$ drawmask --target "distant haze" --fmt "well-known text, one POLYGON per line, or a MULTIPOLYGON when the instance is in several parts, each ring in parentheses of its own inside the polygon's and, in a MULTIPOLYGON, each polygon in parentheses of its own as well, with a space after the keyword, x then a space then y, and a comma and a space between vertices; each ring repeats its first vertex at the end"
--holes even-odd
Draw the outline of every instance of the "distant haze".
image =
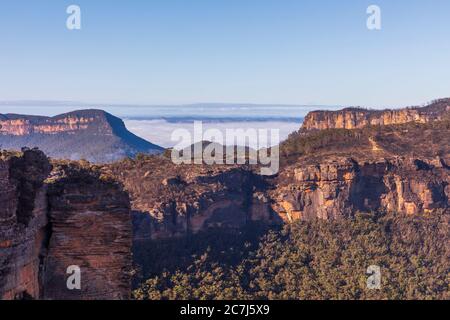
POLYGON ((35 102, 35 105, 26 105, 26 102, 18 103, 7 102, 0 103, 0 113, 17 113, 21 114, 53 116, 59 114, 80 109, 99 108, 123 119, 128 129, 137 135, 155 144, 165 147, 173 147, 177 142, 171 140, 172 131, 182 128, 192 132, 194 121, 203 121, 205 130, 212 128, 218 129, 225 134, 225 129, 279 129, 281 141, 286 139, 289 134, 299 129, 304 117, 308 112, 319 109, 325 109, 332 110, 341 108, 337 106, 309 106, 275 105, 225 104, 202 104, 171 106, 101 106, 82 103, 46 102, 35 102))

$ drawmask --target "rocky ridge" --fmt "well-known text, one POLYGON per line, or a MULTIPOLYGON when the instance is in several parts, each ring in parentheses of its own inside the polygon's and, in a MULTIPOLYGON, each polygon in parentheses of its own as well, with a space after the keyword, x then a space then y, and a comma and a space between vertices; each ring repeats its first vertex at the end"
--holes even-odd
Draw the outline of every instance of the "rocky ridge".
POLYGON ((153 239, 162 239, 194 233, 213 227, 240 228, 250 221, 270 221, 274 218, 268 210, 268 201, 263 197, 257 198, 258 190, 264 190, 264 180, 247 166, 174 165, 168 158, 148 156, 144 159, 136 160, 128 160, 101 168, 105 174, 121 181, 128 192, 132 200, 134 235, 136 241, 143 241, 153 239))
MULTIPOLYGON (((21 155, 10 155, 0 162, 0 199, 9 204, 0 210, 0 228, 2 236, 0 240, 0 296, 6 298, 25 297, 79 299, 111 298, 116 299, 127 298, 129 293, 130 246, 133 236, 134 246, 140 246, 143 242, 180 237, 212 228, 238 229, 253 221, 275 224, 318 218, 328 220, 350 218, 357 212, 389 211, 399 215, 432 215, 449 213, 450 185, 450 122, 447 118, 448 107, 446 99, 414 112, 425 113, 428 118, 408 118, 386 125, 387 121, 373 125, 371 115, 361 122, 352 122, 351 128, 325 127, 319 124, 312 128, 307 124, 281 145, 282 165, 278 176, 262 177, 254 167, 246 165, 224 166, 192 165, 176 165, 166 156, 143 156, 103 165, 92 165, 86 162, 69 163, 55 161, 53 171, 47 181, 43 182, 49 170, 47 158, 37 151, 28 151, 21 155), (67 292, 64 287, 64 265, 77 264, 90 270, 85 276, 89 284, 82 292, 74 293, 67 292), (131 228, 130 207, 127 195, 116 181, 120 182, 130 197, 133 223, 131 228)), ((411 109, 394 112, 408 115, 411 109)))
POLYGON ((420 215, 450 213, 450 116, 450 99, 442 99, 422 108, 410 108, 395 110, 373 111, 354 109, 346 109, 334 112, 312 112, 306 117, 305 122, 299 132, 291 137, 281 145, 285 158, 283 168, 274 180, 274 187, 269 193, 272 203, 272 209, 285 221, 291 222, 300 219, 308 219, 319 218, 328 220, 351 217, 358 212, 373 212, 382 211, 410 215, 420 215))
POLYGON ((338 158, 328 159, 316 164, 308 164, 302 161, 284 170, 279 177, 277 188, 271 193, 271 197, 274 201, 272 208, 286 221, 291 222, 300 219, 309 219, 318 218, 329 220, 352 217, 356 212, 373 212, 382 211, 408 215, 432 214, 448 210, 450 194, 450 171, 447 163, 440 159, 420 159, 398 157, 389 159, 384 158, 359 160, 352 158, 338 158))
MULTIPOLYGON (((134 160, 127 160, 103 167, 102 171, 123 183, 132 200, 135 241, 165 239, 194 233, 214 227, 225 227, 238 228, 252 221, 263 221, 270 224, 287 223, 300 219, 320 218, 329 220, 352 217, 356 212, 385 211, 408 215, 419 215, 447 213, 449 209, 450 122, 446 119, 447 99, 415 112, 426 113, 433 121, 421 123, 415 121, 389 125, 369 126, 353 129, 338 129, 308 130, 308 124, 281 145, 281 170, 275 177, 261 177, 253 166, 174 165, 169 158, 152 156, 134 160)), ((410 114, 407 110, 394 111, 399 114, 410 114)))
POLYGON ((447 119, 449 119, 450 113, 450 99, 440 99, 424 107, 416 107, 392 110, 372 110, 360 108, 348 108, 338 111, 320 111, 310 112, 305 118, 302 128, 303 131, 333 129, 359 129, 368 126, 382 126, 403 124, 411 122, 420 123, 425 123, 447 119))

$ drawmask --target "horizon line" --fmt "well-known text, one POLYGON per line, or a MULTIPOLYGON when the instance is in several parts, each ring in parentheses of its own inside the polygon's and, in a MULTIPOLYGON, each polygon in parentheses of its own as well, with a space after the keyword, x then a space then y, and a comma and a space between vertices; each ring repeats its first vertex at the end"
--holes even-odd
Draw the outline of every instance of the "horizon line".
POLYGON ((96 103, 80 101, 62 100, 31 100, 0 100, 0 106, 15 106, 38 107, 42 106, 51 107, 59 107, 63 106, 68 107, 76 107, 80 106, 89 107, 95 106, 108 107, 169 107, 204 106, 228 106, 226 105, 235 106, 239 105, 242 106, 259 106, 282 107, 343 107, 346 105, 340 104, 320 104, 314 103, 306 104, 284 103, 264 103, 242 102, 205 102, 183 103, 108 103, 102 102, 96 103))

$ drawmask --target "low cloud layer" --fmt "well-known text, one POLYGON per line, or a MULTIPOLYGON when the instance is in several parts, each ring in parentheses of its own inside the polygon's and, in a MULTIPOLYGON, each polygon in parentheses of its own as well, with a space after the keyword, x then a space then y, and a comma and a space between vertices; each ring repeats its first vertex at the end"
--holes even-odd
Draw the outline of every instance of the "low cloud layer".
MULTIPOLYGON (((172 132, 178 129, 185 129, 193 133, 193 122, 169 122, 165 120, 125 120, 125 124, 130 131, 152 143, 165 147, 172 147, 178 142, 174 141, 171 141, 172 132)), ((207 130, 213 128, 225 133, 226 129, 247 129, 252 128, 257 130, 260 129, 279 129, 281 141, 285 140, 289 134, 299 129, 302 124, 297 122, 275 121, 239 121, 237 122, 207 122, 203 123, 203 130, 207 130)))

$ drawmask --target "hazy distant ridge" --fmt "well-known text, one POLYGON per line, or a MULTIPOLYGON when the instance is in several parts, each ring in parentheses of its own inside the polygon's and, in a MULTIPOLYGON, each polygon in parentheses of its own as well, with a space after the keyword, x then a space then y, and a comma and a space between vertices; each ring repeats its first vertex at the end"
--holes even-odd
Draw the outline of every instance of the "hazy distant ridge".
POLYGON ((141 152, 152 154, 162 152, 162 148, 139 137, 129 131, 122 120, 104 111, 91 109, 75 111, 51 117, 10 114, 0 114, 0 144, 3 149, 20 149, 24 147, 37 147, 53 158, 84 159, 94 162, 106 162, 115 161, 127 157, 131 157, 141 152))

